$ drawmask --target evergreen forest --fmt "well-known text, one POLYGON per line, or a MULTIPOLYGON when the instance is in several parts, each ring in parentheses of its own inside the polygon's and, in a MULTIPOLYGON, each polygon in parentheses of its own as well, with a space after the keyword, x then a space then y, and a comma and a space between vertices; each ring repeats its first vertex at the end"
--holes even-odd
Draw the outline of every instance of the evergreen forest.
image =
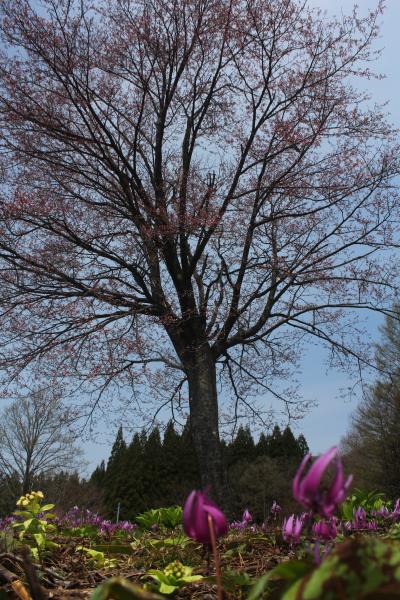
MULTIPOLYGON (((102 513, 109 518, 115 518, 119 505, 119 515, 121 519, 134 520, 137 514, 151 508, 180 504, 184 502, 188 489, 200 489, 200 477, 189 422, 179 433, 170 420, 162 436, 158 425, 147 435, 144 431, 135 434, 130 442, 125 439, 122 426, 118 430, 107 464, 103 461, 92 474, 90 482, 99 489, 103 504, 102 513)), ((303 434, 296 438, 288 425, 283 431, 277 424, 270 435, 262 433, 256 442, 249 427, 240 426, 232 440, 221 442, 224 461, 225 475, 231 498, 231 518, 239 518, 245 505, 249 507, 254 517, 260 520, 265 519, 274 500, 291 499, 290 483, 299 463, 309 449, 303 434)))

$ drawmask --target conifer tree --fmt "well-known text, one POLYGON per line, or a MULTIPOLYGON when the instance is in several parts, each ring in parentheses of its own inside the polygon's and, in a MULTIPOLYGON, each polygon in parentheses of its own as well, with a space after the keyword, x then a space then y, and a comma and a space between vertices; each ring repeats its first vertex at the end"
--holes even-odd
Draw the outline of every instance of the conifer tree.
POLYGON ((118 503, 123 503, 125 500, 125 491, 126 481, 123 466, 124 466, 126 451, 127 447, 123 435, 123 429, 121 424, 118 430, 116 438, 111 451, 110 457, 107 464, 105 479, 105 501, 109 517, 115 516, 117 509, 118 503))
POLYGON ((285 453, 282 438, 282 433, 280 427, 276 424, 270 437, 269 435, 268 444, 269 448, 268 449, 268 455, 272 458, 282 457, 285 453))
POLYGON ((182 431, 180 439, 180 455, 181 475, 179 487, 179 496, 180 502, 182 502, 190 490, 201 488, 199 467, 193 439, 190 420, 188 419, 182 431))
POLYGON ((249 427, 239 426, 236 437, 228 447, 229 464, 231 465, 241 461, 251 461, 255 456, 255 444, 249 427))
POLYGON ((139 513, 149 508, 148 502, 145 496, 144 485, 144 448, 147 438, 139 433, 135 433, 131 442, 127 448, 123 465, 123 469, 126 479, 125 491, 126 507, 122 516, 126 519, 134 520, 139 513))
POLYGON ((171 420, 167 425, 164 435, 162 447, 162 459, 163 499, 164 505, 172 505, 179 502, 179 494, 178 489, 182 476, 181 436, 175 430, 173 422, 171 420))
MULTIPOLYGON (((134 520, 137 514, 151 508, 183 503, 189 491, 201 488, 199 471, 189 419, 179 435, 171 421, 167 424, 162 443, 158 426, 147 436, 145 432, 136 433, 127 448, 120 427, 105 470, 103 461, 93 473, 91 481, 100 484, 103 480, 107 495, 108 515, 114 518, 117 504, 121 502, 121 518, 134 520)), ((265 518, 274 498, 285 505, 284 497, 290 497, 290 482, 300 460, 309 449, 303 434, 296 440, 290 428, 286 428, 282 433, 277 425, 269 437, 262 433, 257 444, 255 444, 249 427, 240 427, 232 443, 221 442, 223 456, 227 459, 228 475, 232 496, 229 508, 230 516, 240 518, 244 505, 249 505, 257 518, 265 518)))
POLYGON ((163 472, 163 452, 159 427, 157 425, 150 433, 145 444, 143 454, 143 472, 142 476, 144 495, 146 499, 147 505, 146 509, 159 507, 163 505, 163 498, 165 483, 163 472))
POLYGON ((300 449, 296 439, 293 434, 289 426, 287 426, 284 430, 281 436, 282 453, 282 457, 286 458, 286 459, 298 461, 301 457, 300 453, 300 449))
POLYGON ((300 434, 298 438, 297 437, 297 442, 299 449, 300 457, 303 458, 309 451, 309 447, 307 442, 303 434, 300 434))
POLYGON ((269 451, 269 441, 267 436, 262 432, 256 445, 256 455, 259 456, 264 456, 268 455, 269 451))
POLYGON ((105 461, 103 459, 98 467, 94 470, 90 478, 90 482, 94 485, 100 489, 104 489, 105 485, 106 473, 105 461))

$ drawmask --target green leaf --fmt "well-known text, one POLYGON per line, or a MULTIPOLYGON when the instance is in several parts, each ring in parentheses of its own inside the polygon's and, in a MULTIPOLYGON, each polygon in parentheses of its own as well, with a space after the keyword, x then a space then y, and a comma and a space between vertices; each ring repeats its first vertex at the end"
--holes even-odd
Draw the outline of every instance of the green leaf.
MULTIPOLYGON (((159 578, 160 577, 165 577, 165 575, 163 572, 163 571, 155 569, 151 569, 146 572, 146 575, 148 575, 159 578)), ((144 575, 143 577, 145 577, 144 575)))
POLYGON ((172 507, 164 507, 156 509, 152 509, 139 514, 136 518, 137 523, 142 527, 149 530, 153 525, 160 525, 169 528, 173 528, 182 524, 182 506, 174 506, 172 507))
POLYGON ((163 583, 168 584, 174 583, 177 581, 175 577, 171 576, 168 576, 162 571, 154 569, 151 569, 146 572, 146 574, 141 578, 145 578, 147 575, 156 580, 163 583))
POLYGON ((307 561, 293 560, 291 561, 286 561, 279 564, 274 568, 259 578, 249 593, 248 600, 257 600, 262 597, 270 582, 274 580, 282 580, 293 583, 302 578, 315 568, 315 565, 307 561))
POLYGON ((33 518, 31 518, 24 521, 23 520, 22 526, 23 524, 24 529, 28 529, 29 526, 35 521, 37 521, 37 519, 33 518))
POLYGON ((164 538, 163 540, 158 540, 160 544, 161 543, 165 545, 179 546, 184 547, 188 545, 193 543, 191 539, 184 535, 180 535, 182 536, 164 538))
POLYGON ((182 581, 186 583, 190 583, 202 580, 205 578, 201 575, 192 575, 188 576, 184 576, 179 579, 179 581, 182 581))
POLYGON ((47 504, 41 507, 40 508, 40 512, 43 512, 48 511, 54 508, 55 506, 55 504, 47 504))
POLYGON ((96 538, 99 533, 98 527, 91 525, 84 525, 86 526, 63 529, 61 532, 63 536, 96 538))
POLYGON ((89 600, 107 600, 111 598, 114 600, 162 600, 162 597, 158 595, 143 589, 143 588, 134 584, 123 578, 118 577, 114 577, 103 583, 94 591, 89 600))
POLYGON ((297 600, 298 596, 299 588, 301 587, 302 581, 300 578, 299 580, 294 583, 283 595, 281 600, 297 600))
POLYGON ((167 584, 163 582, 160 585, 159 589, 160 593, 167 595, 174 593, 178 588, 178 586, 174 585, 167 584))
MULTIPOLYGON (((32 517, 32 513, 28 511, 22 510, 17 510, 19 511, 14 511, 13 515, 22 516, 27 518, 32 517)), ((13 525, 17 525, 20 523, 17 523, 13 525)))
POLYGON ((104 544, 97 544, 91 547, 98 551, 105 552, 111 554, 122 554, 129 555, 133 554, 133 547, 129 544, 108 544, 110 545, 104 544))
POLYGON ((36 543, 39 548, 43 548, 44 547, 46 543, 46 539, 44 535, 41 533, 34 533, 33 536, 34 540, 35 538, 36 543))
POLYGON ((39 555, 38 548, 34 547, 31 547, 30 551, 34 559, 38 561, 39 559, 39 555))
POLYGON ((311 571, 315 566, 314 564, 306 561, 294 560, 286 561, 279 564, 273 569, 269 573, 271 579, 277 579, 275 578, 283 579, 289 581, 294 581, 302 577, 311 571))
POLYGON ((264 593, 267 588, 269 580, 269 572, 260 577, 251 589, 249 594, 246 600, 258 600, 262 597, 264 593))

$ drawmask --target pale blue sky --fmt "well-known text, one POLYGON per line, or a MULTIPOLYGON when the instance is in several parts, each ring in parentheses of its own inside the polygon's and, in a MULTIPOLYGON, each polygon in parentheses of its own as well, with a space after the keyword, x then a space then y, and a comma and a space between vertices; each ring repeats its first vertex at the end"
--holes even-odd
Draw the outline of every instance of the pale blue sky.
MULTIPOLYGON (((310 411, 308 415, 296 427, 305 434, 311 448, 315 452, 323 451, 330 446, 338 443, 348 427, 350 415, 357 403, 356 398, 351 402, 340 397, 341 388, 351 386, 353 382, 340 373, 331 370, 327 372, 323 357, 319 350, 311 349, 302 362, 302 377, 304 396, 313 398, 318 401, 318 406, 310 411)), ((383 52, 375 67, 376 70, 386 75, 385 79, 378 81, 372 80, 368 82, 368 88, 376 102, 389 101, 387 109, 391 116, 391 120, 398 128, 400 124, 400 104, 399 100, 400 88, 400 38, 399 34, 400 12, 400 0, 387 0, 385 13, 382 18, 381 37, 377 45, 383 52)), ((324 8, 331 13, 349 12, 354 3, 350 0, 310 0, 310 4, 324 8)), ((369 330, 372 339, 378 341, 379 337, 378 327, 384 319, 375 316, 369 320, 369 330)), ((375 6, 377 2, 370 0, 358 0, 357 4, 362 11, 375 6)))
MULTIPOLYGON (((296 433, 304 432, 312 451, 318 453, 338 443, 347 429, 350 415, 357 403, 356 398, 350 401, 341 397, 341 390, 350 386, 354 383, 342 373, 327 369, 326 363, 327 355, 322 352, 320 348, 310 347, 303 356, 300 365, 300 380, 304 397, 314 400, 317 404, 302 421, 295 426, 296 433)), ((388 111, 391 115, 391 120, 396 126, 400 126, 400 106, 398 98, 400 90, 400 69, 399 65, 400 45, 399 27, 400 19, 400 0, 387 0, 387 7, 382 19, 381 38, 378 46, 384 49, 382 55, 376 65, 376 70, 387 75, 385 80, 364 82, 377 102, 389 101, 388 111)), ((97 439, 99 443, 90 442, 83 444, 91 467, 99 463, 102 458, 107 458, 110 450, 110 443, 115 435, 114 429, 103 428, 97 439)), ((353 0, 309 0, 311 5, 322 7, 332 13, 349 12, 353 5, 353 0)), ((368 326, 372 340, 379 340, 378 327, 384 320, 375 316, 369 320, 368 326)), ((377 0, 358 0, 358 6, 362 12, 376 5, 377 0)))

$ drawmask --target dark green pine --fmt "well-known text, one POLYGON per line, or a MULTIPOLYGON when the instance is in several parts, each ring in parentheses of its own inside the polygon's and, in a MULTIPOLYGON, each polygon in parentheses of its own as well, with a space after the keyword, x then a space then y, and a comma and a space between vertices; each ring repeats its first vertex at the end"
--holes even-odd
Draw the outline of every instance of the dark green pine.
POLYGON ((116 439, 112 447, 111 453, 107 465, 105 480, 105 491, 104 496, 107 513, 108 518, 116 518, 118 504, 124 502, 126 481, 123 469, 127 447, 124 439, 122 426, 120 426, 117 433, 116 439))

